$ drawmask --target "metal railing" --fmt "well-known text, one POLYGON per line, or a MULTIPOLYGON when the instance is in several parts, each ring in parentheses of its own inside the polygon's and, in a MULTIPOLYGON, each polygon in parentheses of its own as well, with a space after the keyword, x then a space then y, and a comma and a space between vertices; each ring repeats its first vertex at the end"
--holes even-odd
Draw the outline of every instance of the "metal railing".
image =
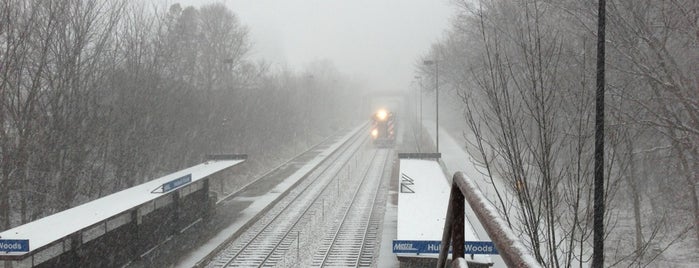
POLYGON ((441 268, 445 266, 450 244, 452 247, 452 267, 468 267, 464 258, 464 247, 465 241, 464 232, 465 200, 467 201, 485 230, 494 244, 500 256, 508 267, 540 267, 531 254, 525 249, 520 241, 513 233, 505 222, 501 219, 496 210, 484 197, 480 191, 471 180, 466 177, 462 172, 458 172, 453 175, 453 180, 450 196, 437 267, 441 268))

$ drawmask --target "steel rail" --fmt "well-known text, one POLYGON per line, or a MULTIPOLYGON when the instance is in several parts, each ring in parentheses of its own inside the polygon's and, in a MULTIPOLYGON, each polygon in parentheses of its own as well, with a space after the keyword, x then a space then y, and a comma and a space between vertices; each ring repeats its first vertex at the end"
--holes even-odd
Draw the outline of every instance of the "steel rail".
MULTIPOLYGON (((358 140, 363 132, 361 130, 366 128, 368 123, 368 122, 362 125, 351 137, 331 153, 331 154, 321 161, 306 174, 302 178, 302 180, 306 178, 319 167, 328 163, 330 159, 333 159, 338 157, 354 142, 358 140), (342 148, 342 152, 338 152, 341 150, 342 148)), ((237 232, 236 232, 227 238, 219 245, 196 264, 195 267, 201 267, 209 265, 218 255, 225 251, 226 248, 230 247, 233 242, 239 237, 237 232)), ((279 199, 273 202, 260 212, 260 214, 266 213, 275 205, 282 200, 291 189, 290 188, 287 192, 282 194, 279 199)), ((258 181, 268 175, 285 165, 286 163, 266 173, 261 177, 254 181, 258 181)), ((294 162, 295 158, 320 146, 319 143, 312 148, 298 155, 293 159, 286 162, 288 163, 294 162)), ((254 183, 249 183, 236 192, 237 193, 254 183)), ((230 194, 223 199, 228 199, 234 194, 230 194)), ((246 224, 243 228, 247 228, 250 226, 246 224)), ((257 217, 257 221, 262 217, 257 217)), ((329 137, 324 140, 330 139, 329 137)), ((217 202, 218 205, 221 202, 217 202)))
MULTIPOLYGON (((292 233, 293 230, 300 221, 300 220, 305 214, 311 206, 312 208, 313 204, 315 204, 318 199, 327 188, 327 185, 320 194, 314 200, 311 205, 307 207, 303 214, 294 224, 275 247, 268 255, 263 262, 263 265, 281 243, 288 235, 292 233)), ((372 156, 372 163, 375 158, 377 153, 375 152, 372 156)), ((366 172, 367 174, 369 169, 368 167, 363 177, 366 177, 366 172)), ((357 187, 358 189, 361 187, 361 183, 359 187, 357 187)))
MULTIPOLYGON (((332 237, 332 241, 326 251, 321 262, 321 267, 326 265, 326 263, 334 246, 336 245, 339 234, 347 221, 347 217, 358 199, 356 198, 362 187, 367 180, 369 171, 373 166, 374 168, 377 163, 372 160, 371 166, 367 169, 360 185, 355 191, 352 197, 352 201, 343 215, 342 220, 339 227, 334 233, 332 237)), ((387 152, 380 166, 382 170, 385 169, 386 163, 389 157, 387 152)), ((374 203, 380 187, 381 183, 379 183, 375 190, 374 196, 374 200, 372 200, 372 210, 373 212, 374 203)), ((366 236, 364 236, 361 244, 363 248, 366 236)), ((367 222, 367 227, 369 224, 369 220, 372 218, 370 213, 367 222)), ((355 266, 358 264, 359 256, 355 262, 355 266)), ((362 255, 360 249, 358 256, 362 255)))
MULTIPOLYGON (((302 189, 300 193, 296 196, 287 204, 256 234, 240 248, 238 252, 222 265, 224 267, 228 266, 234 261, 266 230, 289 208, 291 207, 293 203, 307 191, 314 183, 310 183, 302 189)), ((355 148, 351 155, 355 153, 368 138, 364 137, 363 140, 361 135, 363 132, 359 131, 352 137, 350 142, 344 146, 340 152, 338 152, 328 159, 332 158, 335 160, 346 154, 349 148, 355 148)), ((326 160, 322 163, 319 163, 319 166, 325 164, 324 168, 320 171, 319 175, 314 178, 313 182, 323 177, 322 175, 332 167, 332 162, 326 160)), ((322 190, 318 193, 319 197, 329 186, 333 180, 329 180, 322 190)), ((342 166, 346 165, 350 158, 349 156, 342 164, 342 166)), ((306 210, 298 217, 299 221, 305 214, 306 210)), ((312 205, 318 197, 315 198, 312 205)), ((262 264, 264 264, 264 260, 262 264)))
MULTIPOLYGON (((328 141, 335 135, 341 134, 342 132, 341 130, 336 132, 336 133, 332 135, 327 137, 318 143, 312 146, 306 150, 297 154, 290 159, 269 170, 258 176, 252 181, 249 182, 243 186, 239 189, 223 197, 215 203, 218 205, 223 202, 231 198, 242 191, 246 190, 246 188, 273 173, 279 170, 283 167, 290 164, 295 161, 301 156, 312 151, 316 149, 323 144, 328 141)), ((364 122, 364 126, 359 128, 358 134, 363 132, 361 130, 367 127, 368 123, 369 122, 365 123, 364 122)))
MULTIPOLYGON (((375 208, 379 205, 386 205, 384 204, 377 204, 377 202, 376 202, 378 198, 380 193, 380 189, 381 189, 384 183, 383 179, 383 175, 382 173, 382 178, 376 190, 374 198, 372 202, 371 210, 370 210, 368 219, 367 224, 365 227, 364 234, 359 252, 359 253, 355 262, 357 264, 354 266, 359 266, 362 256, 363 251, 365 250, 365 246, 367 241, 367 237, 369 233, 369 228, 371 225, 373 215, 374 217, 375 208)), ((384 170, 385 168, 385 164, 386 160, 384 163, 384 170)))

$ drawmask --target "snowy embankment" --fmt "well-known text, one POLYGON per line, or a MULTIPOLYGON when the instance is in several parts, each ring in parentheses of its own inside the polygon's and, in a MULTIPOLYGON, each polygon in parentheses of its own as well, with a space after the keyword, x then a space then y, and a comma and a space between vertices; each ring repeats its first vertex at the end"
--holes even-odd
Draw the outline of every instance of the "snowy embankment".
POLYGON ((509 267, 541 267, 535 259, 523 245, 517 236, 512 231, 501 217, 495 208, 483 195, 477 188, 474 182, 461 172, 457 172, 454 177, 454 183, 458 184, 463 193, 465 198, 477 214, 478 218, 481 222, 490 222, 490 225, 485 225, 491 238, 496 237, 499 239, 493 241, 498 249, 500 249, 500 255, 506 255, 505 259, 509 267))
MULTIPOLYGON (((497 188, 502 199, 509 211, 519 211, 519 206, 515 195, 508 191, 509 187, 497 176, 489 177, 485 168, 476 164, 477 162, 464 148, 465 141, 461 140, 457 141, 444 128, 440 127, 439 138, 440 143, 439 145, 442 156, 441 160, 449 181, 456 172, 461 172, 470 179, 472 180, 485 199, 494 207, 501 209, 502 205, 498 200, 498 196, 495 190, 497 188)), ((466 206, 466 220, 470 221, 478 237, 484 240, 488 235, 470 206, 466 206)), ((434 121, 428 120, 423 121, 423 129, 427 134, 431 140, 435 140, 435 125, 434 121)), ((506 267, 502 259, 498 256, 492 256, 496 267, 506 267)), ((512 221, 513 232, 520 237, 523 236, 515 230, 523 230, 523 226, 519 226, 517 221, 512 221)), ((561 248, 568 244, 562 243, 561 248)), ((562 248, 558 252, 566 251, 562 248)), ((520 241, 525 244, 526 241, 520 241)))

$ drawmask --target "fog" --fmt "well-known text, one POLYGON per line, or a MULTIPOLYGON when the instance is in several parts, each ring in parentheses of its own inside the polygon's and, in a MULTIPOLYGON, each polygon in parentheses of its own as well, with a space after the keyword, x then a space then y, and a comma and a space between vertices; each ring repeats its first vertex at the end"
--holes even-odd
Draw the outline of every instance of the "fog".
MULTIPOLYGON (((336 0, 230 0, 223 3, 239 17, 242 23, 249 28, 253 45, 251 57, 270 62, 275 68, 290 68, 301 71, 310 62, 321 60, 331 60, 340 72, 364 83, 367 87, 384 90, 394 90, 408 87, 413 78, 415 61, 429 49, 430 45, 438 40, 448 26, 453 9, 448 0, 391 0, 383 1, 361 0, 356 1, 336 0)), ((179 1, 183 6, 190 5, 198 6, 219 1, 179 1)))
MULTIPOLYGON (((398 115, 381 124, 394 152, 441 152, 443 161, 457 161, 459 169, 484 167, 479 187, 495 192, 486 196, 542 267, 585 266, 592 255, 593 234, 605 230, 606 257, 611 266, 696 267, 699 262, 699 41, 699 1, 617 0, 609 7, 606 39, 597 34, 600 1, 422 0, 234 0, 223 1, 125 0, 0 0, 0 232, 3 240, 18 227, 205 161, 206 154, 249 155, 234 175, 212 179, 215 195, 202 190, 204 204, 244 187, 268 171, 317 148, 323 142, 358 128, 358 137, 379 139, 378 123, 369 120, 379 107, 398 115), (605 208, 604 227, 599 220, 605 208)), ((149 248, 128 251, 141 254, 149 248)))

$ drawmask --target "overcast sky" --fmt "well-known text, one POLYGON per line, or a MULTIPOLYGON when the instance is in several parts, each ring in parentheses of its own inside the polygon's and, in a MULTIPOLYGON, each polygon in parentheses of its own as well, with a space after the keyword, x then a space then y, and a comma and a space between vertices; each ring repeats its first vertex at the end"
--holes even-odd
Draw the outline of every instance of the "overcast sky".
MULTIPOLYGON (((432 43, 439 39, 447 28, 452 14, 452 10, 448 0, 228 0, 223 2, 249 27, 253 43, 253 57, 264 59, 278 67, 286 66, 298 71, 302 70, 309 62, 326 59, 332 61, 341 72, 351 77, 366 80, 365 84, 372 88, 392 90, 408 87, 414 75, 414 66, 419 56, 426 52, 432 43)), ((217 1, 189 1, 180 1, 184 5, 198 5, 217 1)))

